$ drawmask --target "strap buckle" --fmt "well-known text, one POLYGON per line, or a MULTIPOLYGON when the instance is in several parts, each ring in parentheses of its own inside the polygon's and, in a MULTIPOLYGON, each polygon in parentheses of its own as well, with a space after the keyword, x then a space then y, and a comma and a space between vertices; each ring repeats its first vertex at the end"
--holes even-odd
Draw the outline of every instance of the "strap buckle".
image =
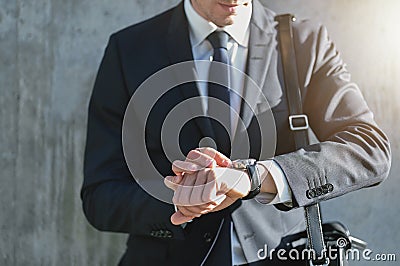
POLYGON ((309 265, 312 266, 329 266, 330 262, 330 259, 329 258, 325 258, 325 262, 317 264, 313 264, 315 263, 311 260, 309 261, 309 265))
POLYGON ((305 130, 309 128, 308 116, 304 114, 300 114, 302 115, 290 115, 289 117, 289 121, 290 129, 293 131, 305 130))

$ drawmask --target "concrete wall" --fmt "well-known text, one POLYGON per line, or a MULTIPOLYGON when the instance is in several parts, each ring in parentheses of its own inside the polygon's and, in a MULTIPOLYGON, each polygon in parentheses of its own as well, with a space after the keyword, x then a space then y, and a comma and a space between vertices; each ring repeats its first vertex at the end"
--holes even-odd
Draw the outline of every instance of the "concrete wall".
MULTIPOLYGON (((0 220, 0 265, 115 265, 124 248, 125 236, 97 232, 88 225, 82 213, 79 191, 82 180, 82 157, 85 140, 86 108, 97 68, 102 56, 109 34, 118 29, 149 17, 175 4, 178 0, 118 0, 112 1, 10 0, 0 0, 0 147, 1 151, 0 220)), ((264 0, 265 4, 279 12, 294 12, 300 17, 310 17, 325 24, 336 42, 355 79, 360 85, 381 126, 389 133, 392 143, 394 164, 389 179, 379 187, 358 192, 324 204, 325 219, 337 219, 345 222, 354 234, 370 242, 370 247, 377 252, 396 252, 400 238, 398 227, 400 223, 397 190, 400 181, 396 178, 399 174, 400 141, 398 119, 400 94, 398 86, 400 77, 400 40, 398 36, 397 17, 400 12, 400 2, 396 0, 373 1, 339 0, 282 0, 278 1, 264 0)), ((367 265, 363 262, 357 265, 367 265)))

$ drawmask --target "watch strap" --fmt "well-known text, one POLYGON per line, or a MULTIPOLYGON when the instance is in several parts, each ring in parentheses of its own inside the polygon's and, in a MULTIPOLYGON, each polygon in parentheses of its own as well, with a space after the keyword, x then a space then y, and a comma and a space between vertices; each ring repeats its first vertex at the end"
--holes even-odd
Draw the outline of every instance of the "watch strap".
POLYGON ((258 171, 256 162, 246 165, 246 169, 250 179, 250 192, 246 196, 242 198, 242 200, 246 200, 254 198, 254 197, 260 193, 261 189, 261 180, 260 175, 258 171))

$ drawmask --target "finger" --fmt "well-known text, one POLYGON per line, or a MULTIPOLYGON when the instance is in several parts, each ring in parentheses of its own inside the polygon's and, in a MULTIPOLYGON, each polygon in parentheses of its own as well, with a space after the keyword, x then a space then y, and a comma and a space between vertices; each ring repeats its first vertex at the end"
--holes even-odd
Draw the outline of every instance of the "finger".
POLYGON ((164 178, 164 184, 169 188, 175 192, 178 187, 183 178, 183 176, 181 175, 177 176, 168 176, 164 178))
POLYGON ((193 174, 185 174, 185 177, 175 192, 173 200, 175 200, 174 203, 175 205, 184 206, 191 206, 190 199, 192 192, 196 179, 197 173, 193 174))
POLYGON ((204 189, 202 197, 202 201, 210 204, 219 205, 226 198, 225 194, 221 193, 219 193, 219 191, 217 183, 217 178, 216 174, 214 170, 210 169, 207 173, 207 182, 204 189))
POLYGON ((197 206, 193 206, 195 207, 189 206, 177 206, 177 210, 183 215, 187 217, 197 218, 204 214, 206 214, 213 211, 217 206, 212 204, 203 204, 205 205, 197 206))
POLYGON ((229 167, 231 164, 231 160, 223 154, 212 148, 208 147, 205 147, 201 148, 197 148, 196 150, 209 156, 214 159, 217 164, 218 165, 222 167, 229 167))
POLYGON ((183 206, 179 206, 178 209, 182 214, 188 217, 200 217, 202 211, 200 209, 191 207, 183 206))
POLYGON ((205 188, 207 181, 207 172, 205 171, 199 171, 197 174, 191 197, 191 204, 194 205, 200 205, 206 203, 202 199, 203 192, 205 188))
POLYGON ((217 205, 213 203, 208 203, 198 206, 190 206, 180 207, 179 211, 180 210, 184 210, 181 212, 186 216, 200 217, 202 215, 215 211, 215 209, 220 205, 217 205))
POLYGON ((200 211, 198 213, 202 214, 203 215, 208 213, 214 210, 214 209, 218 206, 213 203, 208 203, 204 204, 200 206, 199 207, 200 211))
POLYGON ((206 203, 208 204, 204 204, 197 206, 177 206, 177 209, 182 212, 185 216, 193 216, 198 217, 202 215, 210 212, 214 210, 217 206, 217 205, 210 203, 206 203))
POLYGON ((191 150, 188 154, 185 161, 190 162, 192 162, 200 166, 203 166, 203 168, 211 168, 216 166, 216 162, 213 158, 208 155, 197 150, 191 150))
POLYGON ((204 168, 203 166, 200 166, 192 162, 189 162, 177 160, 172 163, 172 170, 176 175, 180 175, 183 173, 191 174, 196 172, 204 168))
POLYGON ((202 201, 206 203, 212 202, 211 198, 216 195, 217 191, 216 184, 215 175, 214 171, 212 171, 211 169, 207 171, 207 179, 204 188, 202 196, 202 201))
POLYGON ((180 196, 181 201, 185 203, 184 206, 193 206, 191 198, 192 198, 193 192, 193 191, 198 174, 198 172, 195 173, 190 175, 185 175, 186 178, 183 180, 183 184, 180 196))
POLYGON ((222 203, 212 210, 214 212, 219 211, 231 205, 238 199, 234 198, 236 199, 229 198, 231 197, 226 197, 224 201, 222 203))
POLYGON ((173 214, 170 219, 172 224, 177 225, 178 225, 186 223, 195 218, 196 217, 188 217, 184 215, 179 211, 173 214))

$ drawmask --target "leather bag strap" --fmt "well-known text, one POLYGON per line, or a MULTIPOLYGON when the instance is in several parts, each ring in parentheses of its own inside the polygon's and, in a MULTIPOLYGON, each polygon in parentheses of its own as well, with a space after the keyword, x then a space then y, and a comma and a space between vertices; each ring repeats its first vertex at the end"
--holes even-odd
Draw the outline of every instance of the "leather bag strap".
MULTIPOLYGON (((285 87, 288 101, 289 113, 289 125, 294 134, 296 149, 303 148, 309 144, 308 129, 308 117, 303 113, 300 87, 299 83, 293 38, 293 31, 292 22, 295 21, 295 17, 290 14, 283 14, 275 17, 275 19, 278 23, 278 37, 284 76, 285 87)), ((326 255, 326 250, 323 235, 319 203, 304 207, 307 228, 307 232, 309 248, 315 252, 315 256, 311 260, 313 265, 325 265, 330 263, 326 255)))

